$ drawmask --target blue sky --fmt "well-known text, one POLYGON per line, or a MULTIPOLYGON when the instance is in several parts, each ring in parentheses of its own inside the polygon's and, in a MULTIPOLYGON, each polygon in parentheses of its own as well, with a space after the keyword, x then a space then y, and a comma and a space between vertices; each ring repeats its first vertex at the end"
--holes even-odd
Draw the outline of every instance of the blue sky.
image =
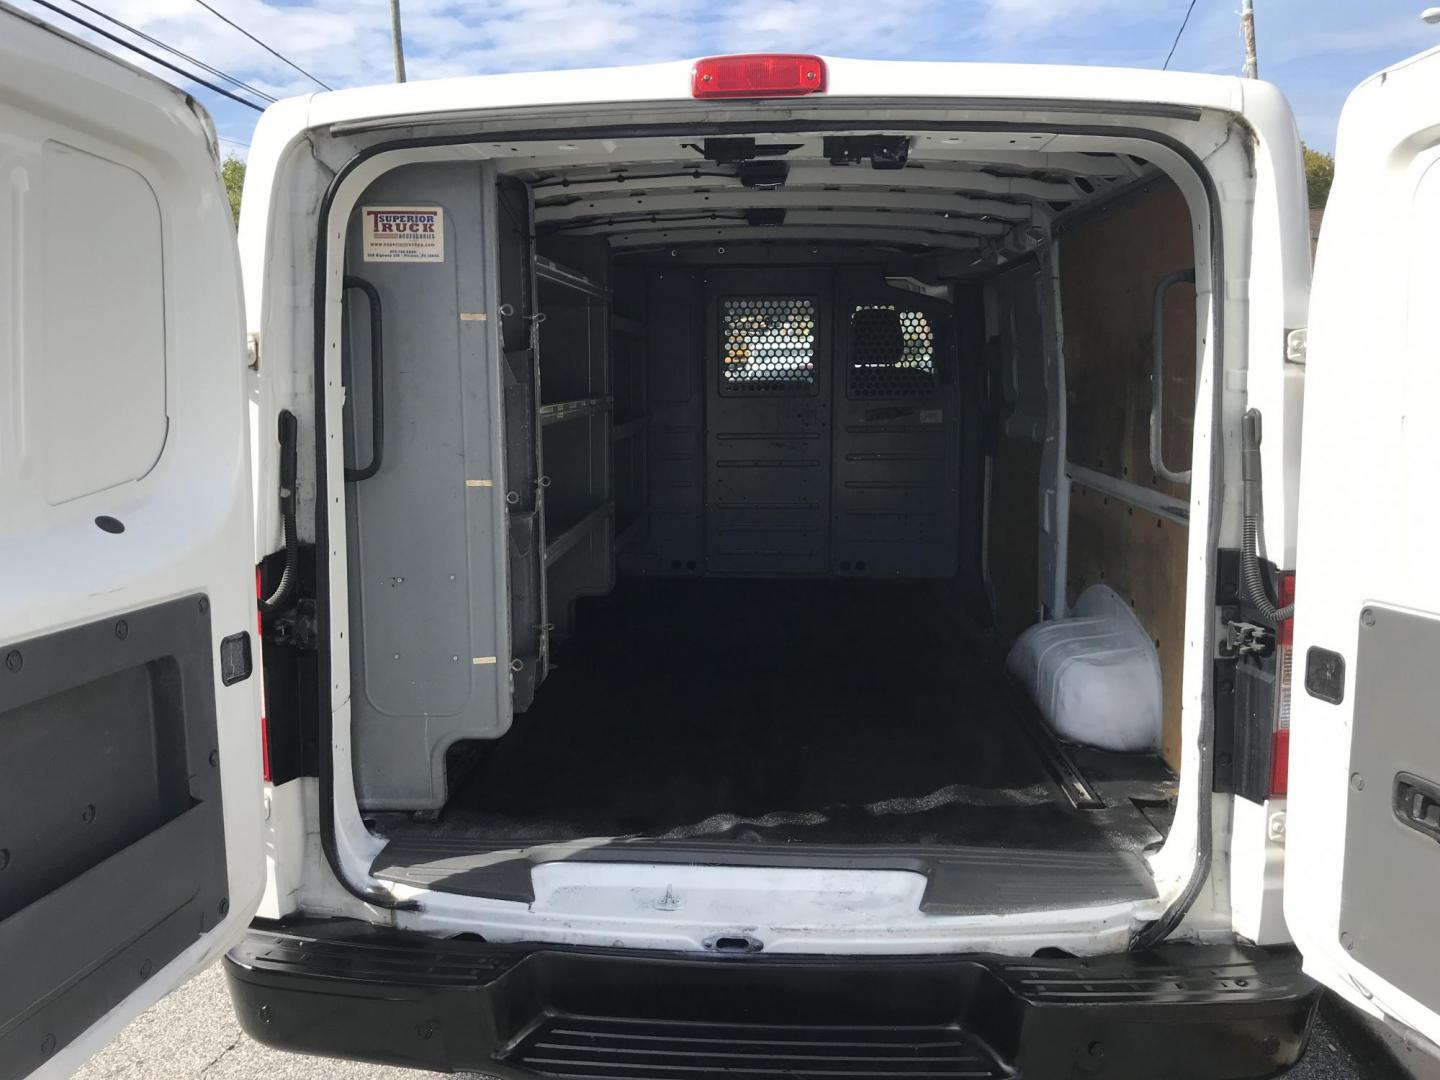
MULTIPOLYGON (((1190 0, 484 0, 472 3, 402 0, 410 79, 656 61, 725 52, 785 50, 871 58, 1037 62, 1161 67, 1190 0)), ((1303 137, 1314 147, 1333 151, 1336 120, 1347 92, 1369 73, 1440 42, 1440 26, 1428 26, 1418 18, 1426 0, 1255 0, 1261 76, 1282 86, 1295 107, 1303 137)), ((334 88, 385 82, 391 78, 387 0, 208 0, 215 7, 334 88)), ((315 86, 191 0, 86 0, 96 7, 276 96, 306 93, 315 86)), ((1198 0, 1170 67, 1211 73, 1239 73, 1243 58, 1238 31, 1239 0, 1198 0)), ((188 86, 213 112, 227 149, 244 154, 257 114, 193 84, 188 86)), ((19 5, 84 36, 86 31, 52 13, 20 0, 19 5)), ((69 0, 55 2, 97 22, 69 0)))

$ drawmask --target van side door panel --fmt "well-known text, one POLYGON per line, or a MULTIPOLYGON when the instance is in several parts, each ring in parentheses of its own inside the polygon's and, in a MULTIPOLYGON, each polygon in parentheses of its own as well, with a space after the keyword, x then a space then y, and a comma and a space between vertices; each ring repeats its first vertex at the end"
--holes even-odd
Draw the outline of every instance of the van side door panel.
POLYGON ((0 10, 0 449, 0 963, 0 1079, 68 1075, 134 1016, 238 941, 259 902, 264 873, 252 505, 245 355, 235 237, 208 120, 181 91, 7 8, 0 10))
POLYGON ((1440 892, 1440 567, 1435 558, 1440 515, 1435 479, 1440 473, 1440 306, 1440 55, 1432 54, 1403 63, 1359 88, 1349 100, 1340 128, 1337 178, 1325 218, 1311 303, 1297 550, 1296 670, 1292 712, 1285 913, 1310 973, 1359 1005, 1440 1040, 1440 950, 1433 932, 1434 897, 1440 892))

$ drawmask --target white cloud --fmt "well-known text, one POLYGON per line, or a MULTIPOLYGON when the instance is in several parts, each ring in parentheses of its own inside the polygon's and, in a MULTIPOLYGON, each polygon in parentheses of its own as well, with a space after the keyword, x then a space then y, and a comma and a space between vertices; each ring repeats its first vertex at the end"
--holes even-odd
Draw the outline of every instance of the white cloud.
POLYGON ((1265 39, 1264 53, 1271 62, 1282 63, 1347 53, 1390 53, 1397 59, 1435 44, 1440 38, 1418 18, 1418 5, 1416 14, 1377 19, 1373 17, 1365 18, 1365 12, 1347 12, 1349 25, 1332 22, 1322 26, 1296 19, 1295 25, 1279 27, 1265 39))
MULTIPOLYGON (((1012 43, 1023 35, 1034 35, 1040 32, 1065 31, 1084 33, 1096 27, 1086 25, 1087 21, 1103 17, 1115 19, 1114 27, 1117 31, 1121 22, 1127 27, 1154 20, 1171 20, 1170 3, 1147 3, 1134 0, 988 0, 981 26, 984 36, 1000 42, 1012 43)), ((1174 17, 1177 21, 1183 13, 1185 0, 1181 0, 1174 17)))
POLYGON ((863 56, 872 58, 911 55, 933 45, 938 34, 950 39, 948 43, 959 54, 964 40, 954 40, 955 13, 971 5, 951 3, 940 0, 739 0, 726 6, 724 18, 716 28, 718 51, 780 50, 863 56))

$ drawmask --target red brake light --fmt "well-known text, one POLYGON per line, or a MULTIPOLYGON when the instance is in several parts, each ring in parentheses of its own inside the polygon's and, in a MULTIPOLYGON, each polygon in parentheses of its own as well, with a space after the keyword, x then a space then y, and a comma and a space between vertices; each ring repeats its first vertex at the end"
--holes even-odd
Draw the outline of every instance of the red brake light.
POLYGON ((755 98, 803 96, 824 91, 826 87, 826 69, 823 60, 817 56, 804 54, 742 54, 705 58, 697 61, 692 70, 692 96, 698 99, 713 98, 755 98))
MULTIPOLYGON (((1293 605, 1295 600, 1295 575, 1293 571, 1285 571, 1278 574, 1277 589, 1277 607, 1283 608, 1293 605)), ((1293 642, 1293 617, 1279 621, 1277 628, 1277 643, 1282 646, 1290 646, 1293 642)))
MULTIPOLYGON (((1276 654, 1277 668, 1269 788, 1271 797, 1285 797, 1288 793, 1288 782, 1290 719, 1293 673, 1293 618, 1279 621, 1276 630, 1277 649, 1276 654)), ((1292 570, 1279 573, 1277 584, 1277 606, 1282 608, 1295 604, 1295 575, 1292 570)))
POLYGON ((1272 739, 1269 786, 1271 798, 1287 797, 1288 793, 1289 743, 1290 731, 1286 729, 1273 732, 1272 739))

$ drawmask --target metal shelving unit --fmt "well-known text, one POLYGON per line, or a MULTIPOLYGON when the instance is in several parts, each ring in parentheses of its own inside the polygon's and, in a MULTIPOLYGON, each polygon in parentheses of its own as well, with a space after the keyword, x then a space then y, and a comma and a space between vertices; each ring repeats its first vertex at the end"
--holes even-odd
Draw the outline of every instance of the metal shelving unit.
POLYGON ((612 472, 613 449, 610 338, 610 290, 604 282, 548 257, 534 258, 538 321, 536 336, 539 365, 538 423, 543 476, 544 534, 541 538, 547 597, 547 620, 562 637, 567 632, 576 597, 606 592, 613 586, 615 501, 612 472))
POLYGON ((536 275, 538 280, 564 286, 597 299, 609 299, 609 290, 586 275, 547 258, 536 255, 534 262, 536 275))
POLYGON ((557 561, 572 550, 594 531, 611 522, 614 508, 612 502, 607 501, 588 513, 574 524, 547 538, 545 549, 545 562, 547 566, 557 561))
POLYGON ((539 410, 541 425, 546 426, 565 422, 585 417, 601 415, 610 411, 612 402, 608 396, 563 401, 542 405, 539 410))

